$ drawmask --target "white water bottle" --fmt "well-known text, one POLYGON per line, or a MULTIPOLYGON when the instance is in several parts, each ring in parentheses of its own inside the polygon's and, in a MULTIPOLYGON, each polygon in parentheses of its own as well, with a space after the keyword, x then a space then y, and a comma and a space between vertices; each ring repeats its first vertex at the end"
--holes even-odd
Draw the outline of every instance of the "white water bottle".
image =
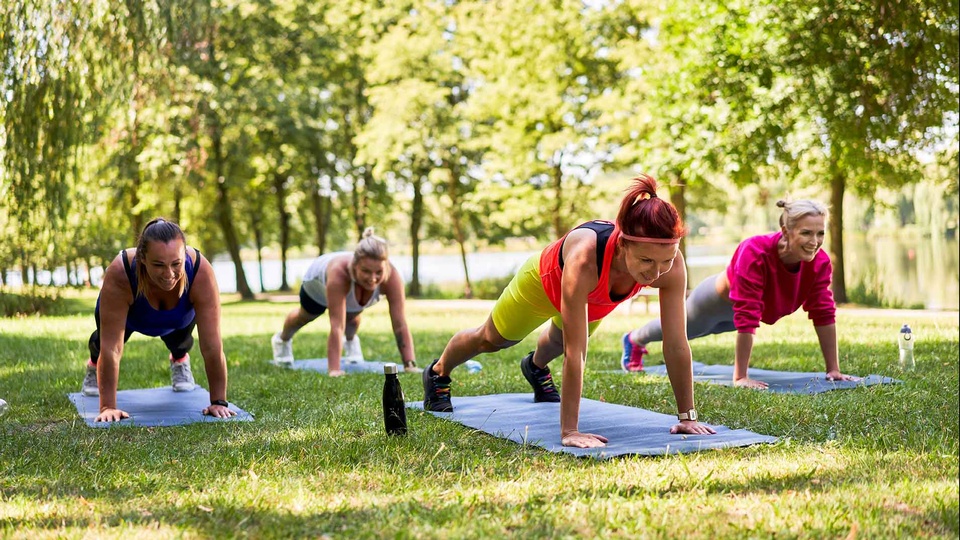
POLYGON ((0 399, 0 416, 3 416, 8 410, 8 405, 6 401, 2 399, 0 399))
POLYGON ((899 347, 899 366, 901 370, 908 371, 915 369, 914 346, 914 341, 912 331, 908 325, 904 324, 900 330, 898 339, 899 347))
POLYGON ((468 373, 477 373, 482 371, 482 365, 480 362, 473 360, 468 360, 465 364, 468 373))

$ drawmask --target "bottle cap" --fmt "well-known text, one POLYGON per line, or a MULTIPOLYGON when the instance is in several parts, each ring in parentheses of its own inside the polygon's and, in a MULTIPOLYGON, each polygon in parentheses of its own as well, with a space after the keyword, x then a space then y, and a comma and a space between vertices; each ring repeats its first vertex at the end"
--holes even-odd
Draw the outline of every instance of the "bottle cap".
POLYGON ((394 363, 386 363, 384 366, 384 374, 397 374, 398 370, 397 369, 397 365, 394 363))
POLYGON ((913 333, 908 325, 909 324, 903 324, 902 329, 901 327, 900 333, 913 333))

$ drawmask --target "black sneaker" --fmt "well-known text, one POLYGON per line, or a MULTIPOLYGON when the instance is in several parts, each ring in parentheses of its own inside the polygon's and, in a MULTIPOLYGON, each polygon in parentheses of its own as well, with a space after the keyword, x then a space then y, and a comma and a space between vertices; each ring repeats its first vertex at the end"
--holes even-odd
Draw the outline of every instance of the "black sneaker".
POLYGON ((439 359, 429 365, 422 373, 422 378, 424 390, 424 409, 429 411, 440 412, 453 412, 453 407, 451 401, 450 389, 451 377, 444 377, 437 375, 433 369, 439 359))
POLYGON ((533 352, 531 352, 521 360, 520 365, 522 373, 534 390, 534 402, 561 402, 560 394, 553 381, 551 373, 548 367, 540 368, 533 363, 533 352))

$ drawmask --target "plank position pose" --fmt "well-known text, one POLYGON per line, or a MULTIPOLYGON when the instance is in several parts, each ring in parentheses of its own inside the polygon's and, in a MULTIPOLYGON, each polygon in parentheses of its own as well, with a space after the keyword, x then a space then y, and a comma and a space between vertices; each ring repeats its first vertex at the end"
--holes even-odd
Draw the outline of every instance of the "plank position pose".
POLYGON ((210 388, 211 405, 203 410, 203 414, 221 418, 236 416, 226 401, 227 369, 220 332, 220 306, 219 291, 211 264, 195 249, 187 246, 185 235, 178 225, 161 217, 149 222, 142 231, 135 247, 122 250, 107 268, 95 310, 96 329, 88 341, 90 357, 82 387, 83 395, 100 397, 100 412, 95 421, 111 422, 129 418, 129 414, 117 408, 116 397, 120 362, 125 344, 134 332, 154 337, 160 337, 170 352, 171 383, 174 391, 192 391, 195 387, 189 356, 194 340, 191 332, 197 327, 201 351, 210 388))
POLYGON ((375 235, 373 227, 367 227, 354 252, 335 252, 322 255, 315 260, 305 273, 299 295, 301 305, 286 316, 282 330, 272 337, 274 363, 293 365, 292 338, 299 329, 329 310, 330 330, 327 347, 328 375, 342 376, 341 361, 364 361, 357 333, 363 311, 379 302, 382 295, 386 297, 397 347, 406 371, 420 372, 416 366, 413 339, 405 318, 405 298, 403 278, 388 259, 388 248, 385 240, 375 235))
MULTIPOLYGON (((767 388, 767 383, 748 378, 748 373, 755 333, 761 322, 772 325, 781 318, 794 312, 802 306, 812 320, 826 365, 827 380, 859 380, 840 372, 837 336, 835 321, 836 308, 831 289, 832 269, 830 258, 822 249, 828 210, 821 202, 810 200, 799 200, 788 202, 781 200, 776 203, 783 211, 780 218, 781 231, 748 238, 739 244, 725 272, 708 277, 693 290, 686 302, 687 332, 690 339, 737 330, 734 366, 734 382, 737 386, 767 388)), ((664 339, 661 320, 657 318, 641 328, 624 335, 622 363, 624 371, 642 371, 646 344, 664 339)))
POLYGON ((585 447, 603 447, 608 440, 602 435, 579 432, 579 412, 588 337, 618 304, 632 297, 642 286, 658 287, 665 323, 665 359, 679 412, 679 423, 671 427, 671 433, 700 434, 714 433, 713 428, 697 422, 693 389, 691 352, 686 338, 684 305, 687 272, 678 246, 683 227, 676 209, 669 203, 657 197, 655 180, 644 175, 635 179, 622 201, 616 222, 592 221, 580 225, 527 261, 503 292, 484 325, 459 332, 449 341, 440 357, 422 372, 426 410, 445 412, 453 411, 450 392, 450 375, 453 369, 480 353, 493 352, 515 345, 549 319, 552 323, 541 333, 535 350, 520 360, 521 372, 533 388, 535 402, 560 402, 561 441, 564 446, 585 447), (562 355, 562 393, 557 390, 547 363, 562 355))

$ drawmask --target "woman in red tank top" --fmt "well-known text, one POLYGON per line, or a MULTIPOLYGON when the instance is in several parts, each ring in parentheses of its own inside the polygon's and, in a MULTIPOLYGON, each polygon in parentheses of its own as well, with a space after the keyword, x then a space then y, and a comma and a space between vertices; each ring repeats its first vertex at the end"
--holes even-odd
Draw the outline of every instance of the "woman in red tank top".
POLYGON ((533 388, 535 401, 560 402, 561 441, 564 446, 586 447, 604 446, 608 439, 602 434, 580 433, 578 423, 588 337, 602 318, 645 285, 660 289, 661 316, 664 323, 664 358, 677 403, 680 422, 671 428, 671 433, 698 434, 716 433, 713 429, 697 422, 693 391, 692 358, 685 330, 685 309, 686 271, 678 245, 684 230, 676 208, 656 196, 656 181, 642 174, 633 182, 622 201, 615 225, 608 222, 588 222, 572 230, 526 262, 505 290, 484 325, 457 333, 448 343, 440 357, 423 371, 426 410, 449 412, 454 410, 450 399, 450 374, 454 368, 480 353, 492 352, 513 346, 548 319, 552 322, 539 338, 536 349, 520 361, 521 371, 533 388), (562 393, 555 387, 547 363, 563 355, 562 393))

